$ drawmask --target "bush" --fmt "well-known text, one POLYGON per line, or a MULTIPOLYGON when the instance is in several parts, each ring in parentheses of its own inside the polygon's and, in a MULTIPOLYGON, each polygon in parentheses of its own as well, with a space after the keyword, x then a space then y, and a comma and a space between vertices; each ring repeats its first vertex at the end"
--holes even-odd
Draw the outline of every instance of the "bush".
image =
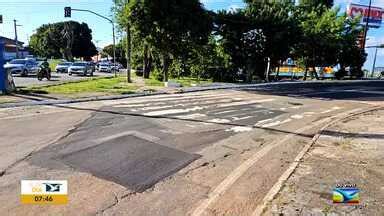
POLYGON ((152 73, 156 80, 161 81, 163 81, 164 80, 164 76, 162 71, 160 69, 156 68, 155 68, 152 73))

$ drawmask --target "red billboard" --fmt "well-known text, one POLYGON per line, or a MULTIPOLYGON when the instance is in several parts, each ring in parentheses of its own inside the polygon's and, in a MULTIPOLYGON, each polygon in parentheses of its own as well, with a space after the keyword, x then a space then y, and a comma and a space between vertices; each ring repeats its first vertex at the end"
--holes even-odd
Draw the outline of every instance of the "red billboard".
POLYGON ((352 18, 354 18, 358 16, 361 16, 361 21, 360 21, 362 25, 365 25, 368 20, 368 25, 369 27, 378 28, 381 26, 382 19, 384 14, 384 12, 383 8, 372 6, 371 5, 370 15, 368 16, 369 7, 364 5, 355 4, 351 3, 348 7, 347 12, 348 16, 352 18))

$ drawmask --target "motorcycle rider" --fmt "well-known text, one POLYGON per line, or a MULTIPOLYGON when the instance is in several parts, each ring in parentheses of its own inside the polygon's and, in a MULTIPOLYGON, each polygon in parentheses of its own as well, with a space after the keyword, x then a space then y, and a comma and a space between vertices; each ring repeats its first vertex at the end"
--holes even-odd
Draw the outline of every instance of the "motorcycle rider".
POLYGON ((40 63, 39 68, 38 75, 37 77, 40 82, 45 76, 49 81, 51 77, 51 71, 49 66, 49 62, 48 64, 47 59, 44 59, 43 62, 40 63))

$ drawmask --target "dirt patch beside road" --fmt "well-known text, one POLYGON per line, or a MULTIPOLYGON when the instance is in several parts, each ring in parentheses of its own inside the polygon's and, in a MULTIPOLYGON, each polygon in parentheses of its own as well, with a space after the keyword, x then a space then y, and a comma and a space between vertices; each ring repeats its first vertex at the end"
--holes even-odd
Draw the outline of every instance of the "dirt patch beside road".
POLYGON ((383 143, 384 137, 384 110, 380 110, 356 117, 348 119, 333 126, 325 130, 316 143, 305 157, 296 170, 285 184, 280 192, 268 207, 264 215, 384 215, 384 184, 384 147, 383 143), (360 191, 360 201, 359 205, 334 204, 332 200, 332 190, 338 184, 356 184, 360 191))

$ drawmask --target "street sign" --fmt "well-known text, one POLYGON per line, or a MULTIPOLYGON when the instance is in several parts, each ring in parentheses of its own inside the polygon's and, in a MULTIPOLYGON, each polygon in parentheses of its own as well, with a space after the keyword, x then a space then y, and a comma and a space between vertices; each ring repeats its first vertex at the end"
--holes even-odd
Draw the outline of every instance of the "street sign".
POLYGON ((0 15, 0 24, 4 23, 3 22, 3 17, 4 16, 0 15))
POLYGON ((65 7, 64 10, 64 15, 67 19, 67 17, 71 17, 71 7, 65 7))
POLYGON ((384 12, 383 8, 371 6, 370 15, 368 16, 369 7, 364 5, 355 4, 351 3, 348 7, 347 12, 348 16, 352 18, 356 17, 361 16, 361 20, 360 23, 361 25, 365 25, 368 20, 368 26, 372 28, 379 28, 381 25, 382 20, 384 13, 384 12))

